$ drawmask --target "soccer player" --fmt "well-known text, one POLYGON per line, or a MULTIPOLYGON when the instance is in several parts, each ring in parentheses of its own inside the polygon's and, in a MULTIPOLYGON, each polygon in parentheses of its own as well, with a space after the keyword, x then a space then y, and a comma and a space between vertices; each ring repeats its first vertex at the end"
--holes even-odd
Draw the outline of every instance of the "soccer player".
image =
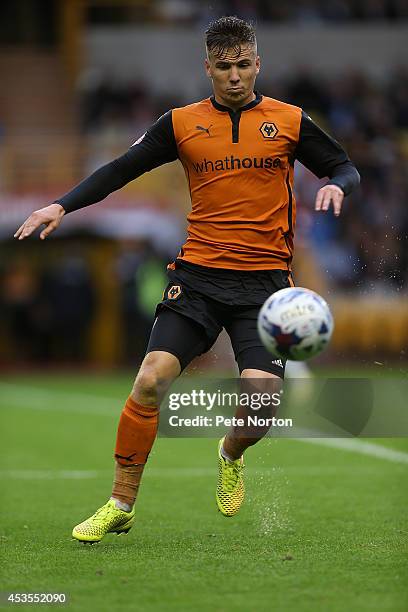
MULTIPOLYGON (((100 541, 107 532, 127 533, 134 523, 134 505, 143 471, 157 433, 159 406, 164 393, 194 357, 208 351, 224 327, 229 335, 242 379, 283 379, 284 364, 270 355, 259 341, 256 324, 259 308, 271 293, 292 285, 291 267, 296 209, 293 193, 294 161, 298 160, 320 178, 328 176, 329 180, 317 193, 315 210, 327 211, 332 203, 335 216, 340 215, 343 199, 359 182, 359 174, 341 146, 317 126, 302 109, 262 95, 253 89, 260 66, 254 29, 250 24, 236 17, 222 17, 207 28, 205 69, 214 89, 212 97, 167 112, 120 157, 100 168, 71 191, 48 206, 32 213, 16 232, 15 237, 22 241, 44 224, 39 238, 44 239, 57 228, 66 214, 97 202, 134 179, 158 166, 179 159, 184 168, 192 201, 187 240, 174 262, 168 266, 169 284, 158 307, 146 354, 120 417, 115 450, 115 475, 111 499, 92 516, 74 528, 72 537, 85 542, 100 541)), ((248 437, 236 426, 220 441, 218 449, 219 472, 216 499, 219 510, 226 516, 237 514, 244 497, 243 452, 267 431, 248 437)))

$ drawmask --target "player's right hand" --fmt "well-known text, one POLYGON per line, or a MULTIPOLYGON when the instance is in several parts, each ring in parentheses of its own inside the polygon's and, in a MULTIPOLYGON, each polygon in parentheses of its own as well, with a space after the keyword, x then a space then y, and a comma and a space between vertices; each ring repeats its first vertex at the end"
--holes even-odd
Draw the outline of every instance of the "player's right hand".
POLYGON ((55 203, 40 209, 33 212, 19 228, 14 235, 14 238, 21 240, 30 236, 36 229, 42 225, 46 226, 42 231, 39 238, 43 240, 59 226, 65 213, 64 208, 59 204, 55 203))

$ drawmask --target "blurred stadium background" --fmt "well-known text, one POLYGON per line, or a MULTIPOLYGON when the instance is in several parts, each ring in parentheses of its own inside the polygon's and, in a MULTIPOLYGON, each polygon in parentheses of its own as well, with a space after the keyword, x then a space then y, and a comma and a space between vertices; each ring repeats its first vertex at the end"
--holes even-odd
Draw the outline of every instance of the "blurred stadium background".
MULTIPOLYGON (((340 220, 313 213, 313 201, 319 182, 301 166, 297 167, 298 222, 296 244, 295 281, 323 293, 333 308, 337 326, 332 346, 322 360, 338 366, 353 362, 367 367, 377 362, 401 372, 407 364, 408 320, 407 295, 408 265, 408 66, 405 53, 408 36, 408 0, 305 0, 279 3, 266 0, 221 0, 210 3, 189 0, 4 0, 0 5, 0 368, 4 371, 22 368, 68 366, 107 368, 138 366, 145 348, 155 306, 165 285, 165 264, 174 258, 183 239, 189 200, 181 165, 171 164, 154 171, 98 204, 67 217, 56 234, 44 243, 35 238, 20 244, 12 240, 13 233, 32 210, 48 204, 100 165, 125 151, 159 115, 169 109, 205 97, 211 92, 203 70, 203 30, 208 21, 224 14, 234 14, 256 21, 262 65, 258 88, 262 93, 299 105, 344 144, 363 177, 360 190, 347 200, 340 220)), ((215 349, 216 366, 231 364, 229 351, 222 339, 215 349)))

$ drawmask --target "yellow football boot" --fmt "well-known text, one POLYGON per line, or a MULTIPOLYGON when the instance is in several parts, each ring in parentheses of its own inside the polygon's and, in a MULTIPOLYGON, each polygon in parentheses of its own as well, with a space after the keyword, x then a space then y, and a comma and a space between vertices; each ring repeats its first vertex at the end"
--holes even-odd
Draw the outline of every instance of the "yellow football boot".
POLYGON ((114 532, 119 535, 123 533, 127 534, 133 525, 135 519, 134 510, 126 512, 115 507, 115 500, 109 500, 105 505, 100 508, 90 517, 73 528, 72 534, 73 538, 85 543, 93 543, 98 542, 108 533, 114 532))
POLYGON ((221 449, 224 441, 224 437, 219 441, 218 450, 218 480, 216 492, 216 500, 219 511, 225 516, 234 516, 239 510, 243 501, 245 492, 243 477, 243 471, 244 465, 242 457, 232 462, 224 458, 221 454, 221 449))

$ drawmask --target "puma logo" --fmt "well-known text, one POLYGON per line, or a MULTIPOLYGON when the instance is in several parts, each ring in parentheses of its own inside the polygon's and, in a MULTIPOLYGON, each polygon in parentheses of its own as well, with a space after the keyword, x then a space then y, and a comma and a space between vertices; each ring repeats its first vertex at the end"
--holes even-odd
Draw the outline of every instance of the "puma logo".
POLYGON ((210 129, 212 126, 212 124, 207 128, 200 125, 196 125, 196 129, 199 130, 206 132, 208 135, 209 137, 210 135, 210 129))

